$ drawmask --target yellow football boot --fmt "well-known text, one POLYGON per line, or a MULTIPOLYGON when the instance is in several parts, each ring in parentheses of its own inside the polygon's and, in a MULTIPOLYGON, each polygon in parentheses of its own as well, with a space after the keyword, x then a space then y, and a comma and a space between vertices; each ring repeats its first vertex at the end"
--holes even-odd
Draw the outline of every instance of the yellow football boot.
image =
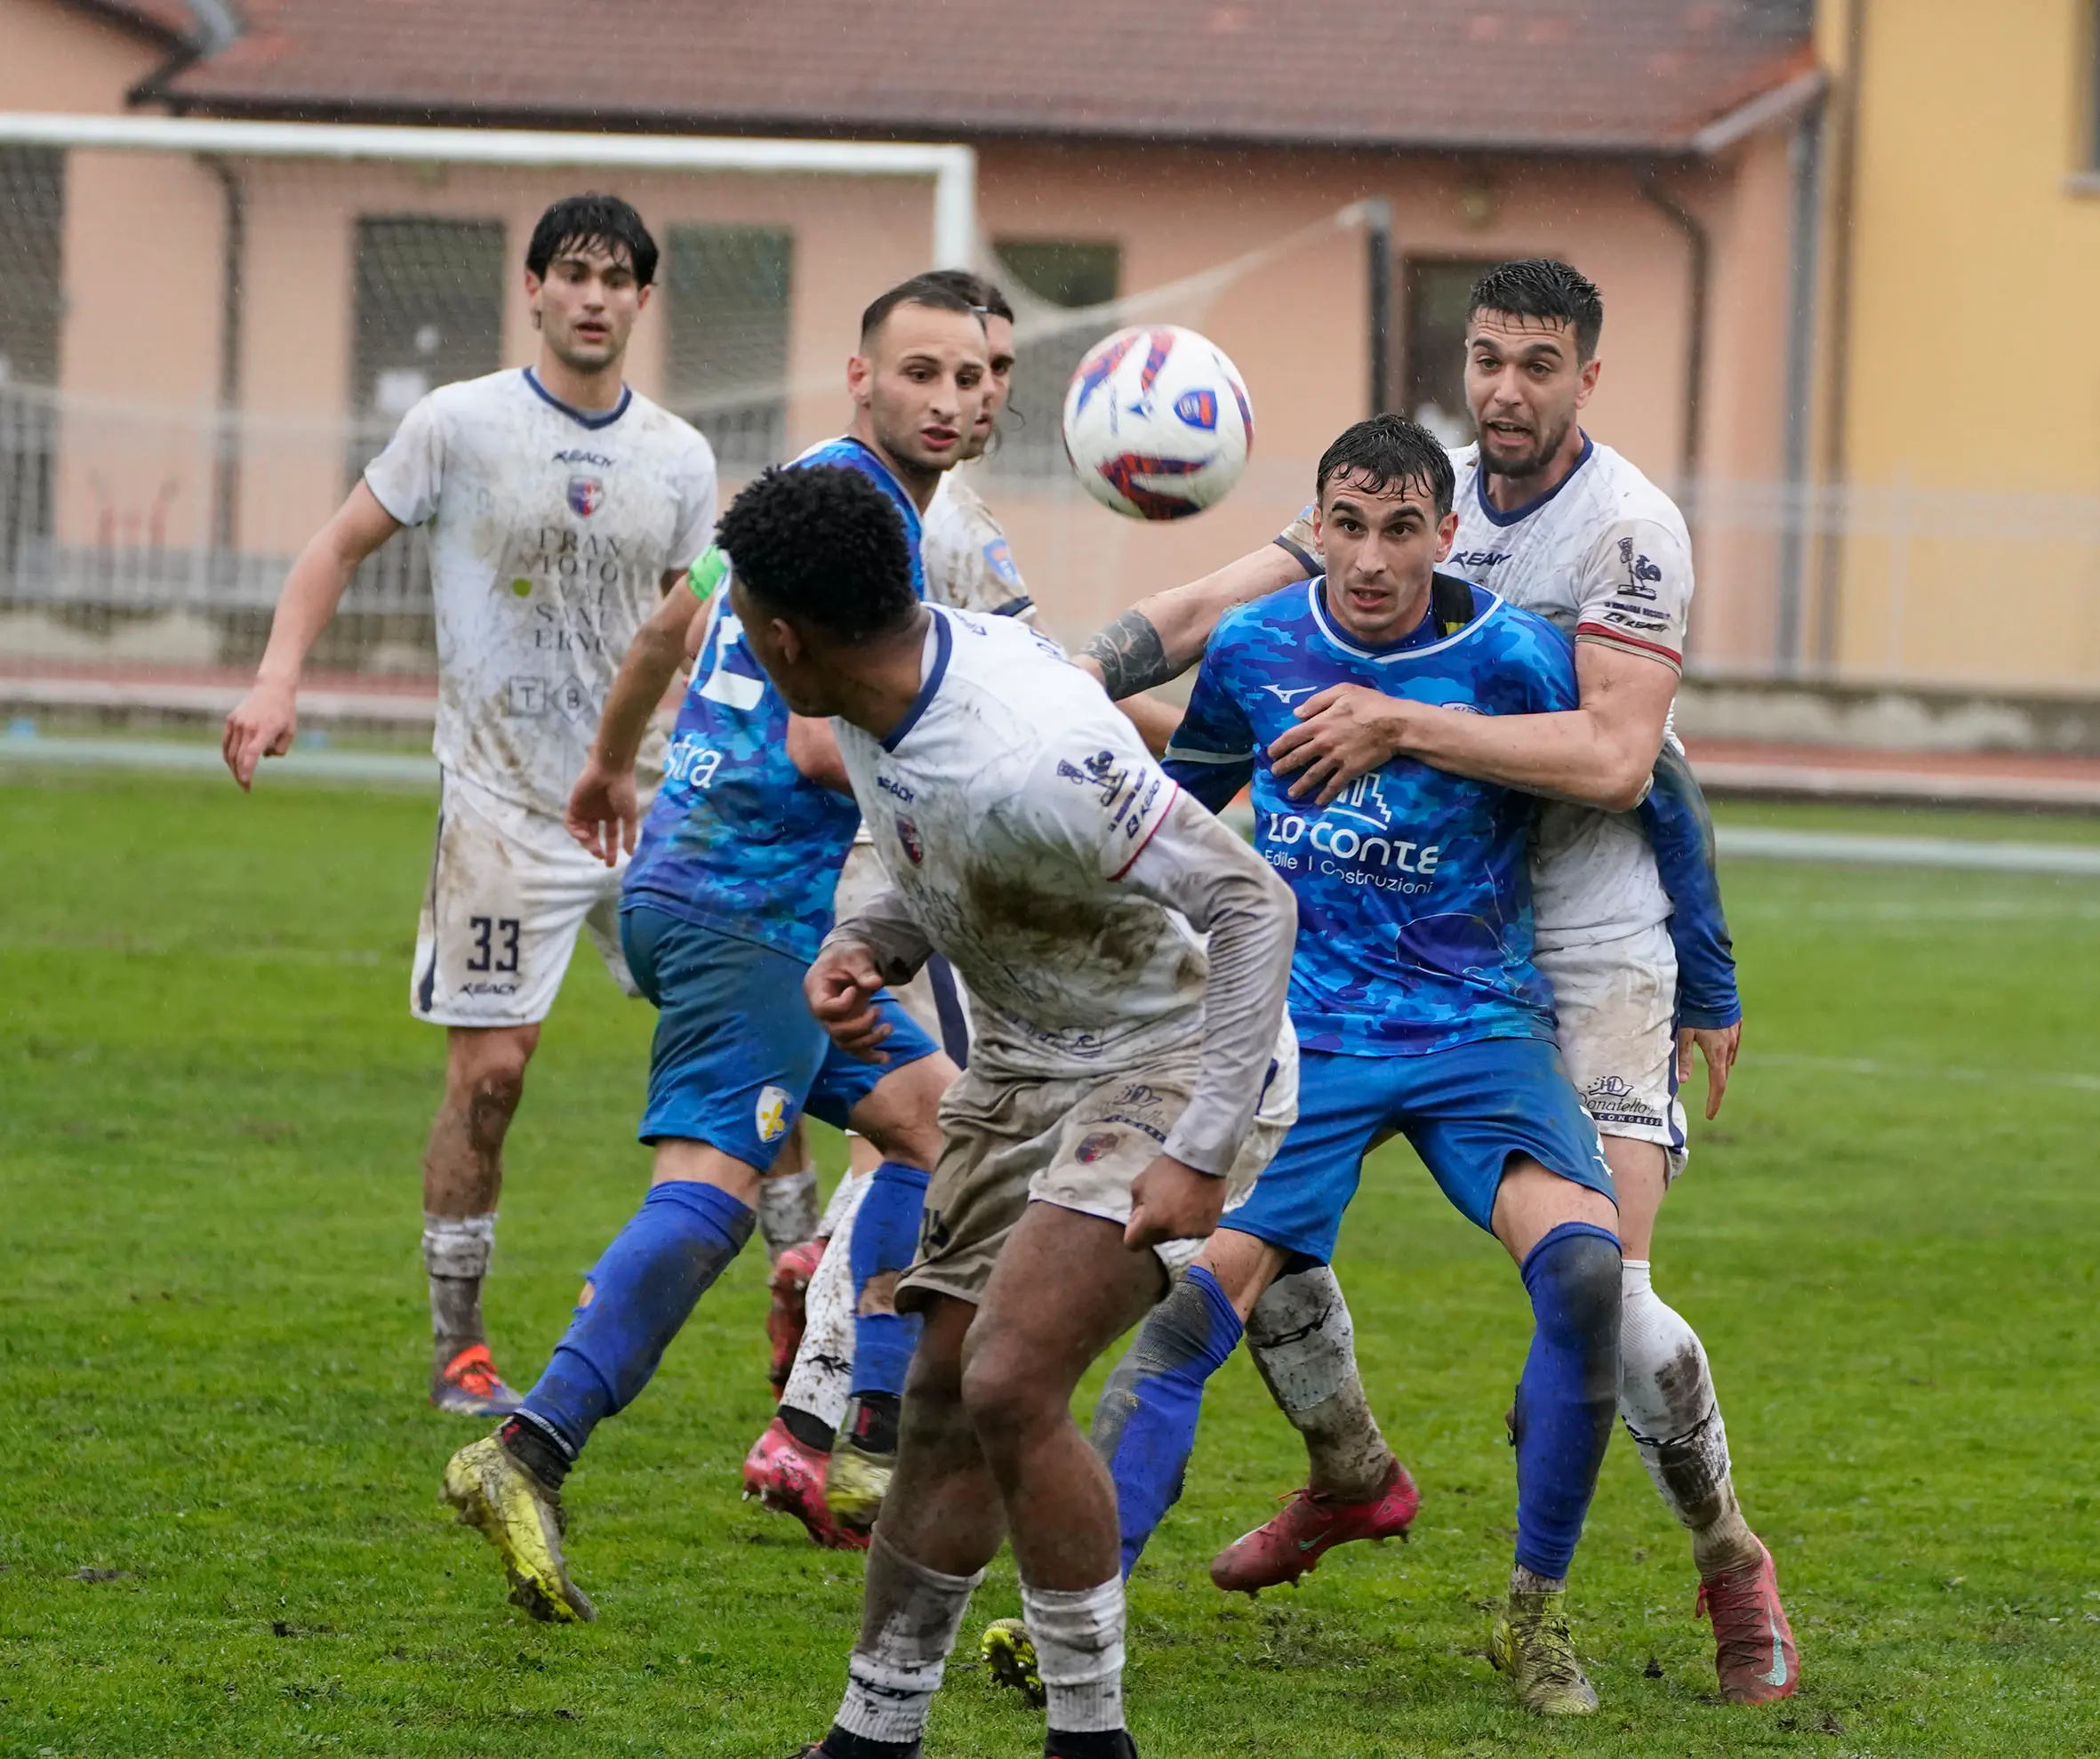
POLYGON ((1046 1694, 1039 1676, 1035 1650, 1022 1619, 1008 1618, 994 1620, 985 1627, 979 1640, 979 1652, 994 1683, 1014 1690, 1038 1710, 1046 1707, 1046 1694))
POLYGON ((858 1534, 872 1530, 894 1470, 896 1454, 868 1451, 842 1432, 835 1442, 825 1485, 825 1500, 833 1516, 844 1527, 858 1534))
POLYGON ((1564 1606, 1565 1592, 1511 1592, 1507 1608, 1497 1619, 1490 1637, 1488 1655, 1494 1666, 1510 1676, 1520 1706, 1541 1715, 1578 1715, 1596 1713, 1599 1699, 1576 1658, 1564 1606))
POLYGON ((505 1450, 499 1437, 492 1435, 460 1450, 446 1465, 440 1499, 455 1509, 460 1522, 477 1528, 501 1557, 511 1588, 509 1600, 542 1622, 590 1621, 596 1617, 590 1600, 569 1579, 560 1542, 565 1523, 559 1498, 505 1450))

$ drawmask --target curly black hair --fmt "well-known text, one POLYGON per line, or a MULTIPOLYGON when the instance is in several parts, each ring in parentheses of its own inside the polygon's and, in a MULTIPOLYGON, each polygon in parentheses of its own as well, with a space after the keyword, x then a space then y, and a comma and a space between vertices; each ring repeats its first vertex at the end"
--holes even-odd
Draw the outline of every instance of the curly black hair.
POLYGON ((891 631, 909 621, 917 606, 910 542, 898 510, 863 472, 838 465, 771 467, 744 486, 718 521, 717 539, 747 590, 782 614, 814 626, 838 642, 851 643, 891 631))
POLYGON ((1322 500, 1331 479, 1344 472, 1359 481, 1367 492, 1381 492, 1396 484, 1417 483, 1430 493, 1439 518, 1452 510, 1455 495, 1455 470, 1442 444, 1425 427, 1388 412, 1353 424, 1333 442, 1320 459, 1316 478, 1316 496, 1322 500))
POLYGON ((1467 310, 1468 321, 1481 309, 1573 325, 1579 357, 1585 362, 1594 354, 1601 333, 1604 307, 1596 285, 1567 262, 1545 257, 1507 261, 1488 270, 1471 288, 1467 310))

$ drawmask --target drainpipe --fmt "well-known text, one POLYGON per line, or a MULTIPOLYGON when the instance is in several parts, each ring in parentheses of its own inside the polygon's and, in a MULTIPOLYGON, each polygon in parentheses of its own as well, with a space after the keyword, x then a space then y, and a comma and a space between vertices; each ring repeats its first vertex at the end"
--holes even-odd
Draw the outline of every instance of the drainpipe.
POLYGON ((1799 677, 1803 661, 1803 602, 1811 494, 1810 452, 1813 422, 1816 288, 1824 138, 1823 108, 1818 105, 1802 113, 1790 141, 1791 202, 1788 325, 1783 416, 1783 472, 1789 504, 1781 531, 1774 657, 1778 676, 1799 677))
MULTIPOLYGON (((1828 298, 1827 360, 1823 375, 1826 387, 1820 480, 1842 486, 1847 469, 1849 352, 1854 250, 1853 235, 1866 21, 1866 0, 1847 0, 1845 63, 1840 102, 1841 139, 1828 222, 1832 245, 1828 298)), ((1844 535, 1834 522, 1820 534, 1816 571, 1820 591, 1814 647, 1817 667, 1827 671, 1834 663, 1842 589, 1844 535)))
POLYGON ((1683 431, 1679 470, 1687 526, 1695 527, 1701 451, 1703 380, 1707 349, 1711 240, 1705 225, 1663 187, 1653 166, 1642 171, 1639 187, 1641 196, 1682 233, 1686 241, 1688 290, 1687 338, 1682 415, 1683 431))
POLYGON ((236 546, 240 472, 238 427, 241 404, 241 361, 243 319, 243 277, 246 211, 244 189, 236 172, 222 158, 206 156, 202 161, 220 181, 222 195, 221 293, 219 347, 218 415, 212 502, 212 543, 221 557, 229 558, 236 546))
POLYGON ((1365 218, 1367 261, 1369 365, 1367 414, 1375 417, 1391 407, 1391 333, 1393 301, 1391 204, 1383 198, 1370 198, 1359 204, 1365 218))

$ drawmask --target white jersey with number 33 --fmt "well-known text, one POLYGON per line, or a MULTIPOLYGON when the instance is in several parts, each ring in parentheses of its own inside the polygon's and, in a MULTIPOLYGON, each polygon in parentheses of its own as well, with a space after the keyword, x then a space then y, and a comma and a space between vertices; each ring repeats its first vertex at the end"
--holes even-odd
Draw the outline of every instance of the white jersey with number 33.
MULTIPOLYGON (((1602 644, 1679 670, 1693 586, 1689 537, 1675 503, 1621 454, 1585 438, 1582 458, 1556 491, 1505 513, 1489 504, 1480 479, 1477 446, 1454 452, 1458 533, 1446 566, 1494 590, 1512 603, 1545 617, 1576 642, 1602 644)), ((1542 813, 1533 864, 1537 947, 1543 952, 1629 936, 1667 920, 1671 911, 1647 837, 1636 815, 1550 802, 1542 813)))
POLYGON ((611 412, 580 412, 553 399, 527 368, 441 387, 413 406, 364 478, 385 511, 405 526, 429 525, 440 683, 434 751, 442 765, 506 800, 558 817, 584 759, 615 673, 636 632, 660 603, 662 575, 687 566, 709 542, 717 514, 716 462, 705 438, 680 419, 629 390, 611 412))

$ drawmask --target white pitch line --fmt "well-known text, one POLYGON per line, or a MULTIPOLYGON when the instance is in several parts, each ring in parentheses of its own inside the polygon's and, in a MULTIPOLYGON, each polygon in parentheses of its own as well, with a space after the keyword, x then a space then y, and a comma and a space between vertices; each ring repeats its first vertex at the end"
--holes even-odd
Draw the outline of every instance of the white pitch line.
POLYGON ((2052 844, 1801 831, 1779 828, 1721 824, 1715 832, 1720 853, 1733 857, 1994 871, 2100 878, 2100 845, 2052 844))
MULTIPOLYGON (((13 764, 110 768, 201 774, 224 773, 224 764, 218 746, 172 741, 0 736, 0 770, 13 764)), ((436 759, 425 755, 349 751, 305 750, 262 760, 255 779, 260 783, 279 778, 435 788, 439 776, 436 759)))
POLYGON ((1892 1064, 1869 1058, 1827 1057, 1796 1054, 1758 1052, 1740 1058, 1742 1065, 1792 1068, 1815 1072, 1856 1076, 1964 1083, 2038 1086, 2100 1093, 2100 1075, 2071 1072, 1990 1071, 1952 1066, 1892 1064))

